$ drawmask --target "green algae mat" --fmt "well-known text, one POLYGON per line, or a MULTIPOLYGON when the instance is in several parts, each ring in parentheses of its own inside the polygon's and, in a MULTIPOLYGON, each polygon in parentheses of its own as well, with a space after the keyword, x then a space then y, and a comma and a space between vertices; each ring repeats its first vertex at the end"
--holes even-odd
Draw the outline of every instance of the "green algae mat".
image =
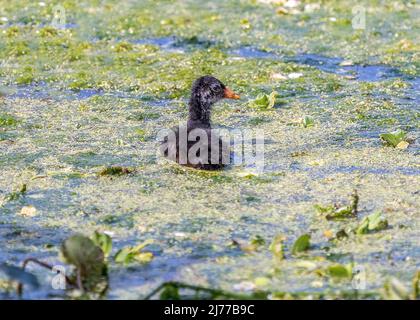
POLYGON ((362 299, 415 299, 419 297, 420 261, 420 150, 419 5, 414 1, 362 1, 355 9, 353 1, 272 1, 268 0, 202 1, 68 1, 0 1, 0 299, 92 298, 123 299, 165 298, 362 299), (241 100, 220 102, 213 108, 213 125, 227 129, 247 129, 264 131, 264 171, 256 173, 244 164, 213 172, 188 169, 158 159, 156 134, 187 119, 187 104, 193 79, 206 74, 212 74, 241 95, 241 100))

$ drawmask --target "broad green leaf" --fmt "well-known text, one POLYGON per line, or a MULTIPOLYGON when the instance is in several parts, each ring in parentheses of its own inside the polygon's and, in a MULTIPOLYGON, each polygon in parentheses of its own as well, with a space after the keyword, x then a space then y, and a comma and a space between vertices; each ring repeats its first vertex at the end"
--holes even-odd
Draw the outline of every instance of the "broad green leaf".
POLYGON ((138 252, 138 253, 134 255, 134 259, 138 262, 143 263, 149 263, 154 258, 153 253, 149 252, 138 252))
POLYGON ((258 287, 262 287, 266 286, 271 282, 269 278, 265 277, 257 277, 256 279, 255 277, 254 284, 258 287))
POLYGON ((356 234, 366 234, 370 232, 368 231, 378 231, 386 229, 388 226, 388 222, 381 214, 381 212, 377 212, 375 213, 370 215, 364 218, 359 225, 356 230, 356 234))
POLYGON ((406 140, 406 132, 400 129, 390 133, 381 134, 380 137, 386 145, 394 147, 398 147, 396 146, 400 144, 399 143, 406 140))
POLYGON ((368 233, 369 221, 367 217, 365 217, 359 225, 356 230, 356 234, 364 234, 368 233))
POLYGON ((105 257, 108 257, 112 249, 112 240, 110 236, 104 233, 101 233, 97 231, 95 231, 91 238, 95 245, 96 245, 101 248, 103 252, 105 257))
POLYGON ((301 236, 300 236, 295 242, 292 249, 292 254, 295 255, 302 252, 307 251, 310 247, 310 238, 311 238, 309 234, 305 234, 301 236))
POLYGON ((104 255, 103 251, 90 239, 82 235, 75 235, 65 240, 62 246, 62 253, 64 258, 66 262, 73 265, 77 267, 90 267, 99 264, 103 263, 104 255))
POLYGON ((371 231, 377 231, 385 229, 388 227, 388 221, 382 217, 381 212, 377 212, 373 214, 369 216, 368 215, 369 223, 368 229, 371 231))
POLYGON ((146 263, 150 262, 153 258, 153 254, 150 252, 144 252, 142 251, 145 247, 153 242, 152 240, 148 240, 134 247, 126 247, 119 250, 114 257, 115 262, 125 264, 129 264, 135 262, 146 263))
POLYGON ((334 264, 336 265, 332 265, 327 268, 327 273, 330 277, 337 278, 351 278, 352 276, 352 270, 351 265, 347 266, 339 264, 334 264))
POLYGON ((312 117, 308 116, 304 116, 301 121, 302 125, 304 128, 313 127, 314 125, 314 119, 312 117))
POLYGON ((115 262, 120 263, 127 264, 131 262, 132 262, 133 258, 129 255, 132 255, 132 251, 131 247, 127 247, 129 248, 123 248, 119 250, 116 254, 114 258, 115 262))
POLYGON ((107 280, 107 267, 104 261, 104 254, 101 248, 96 245, 90 238, 77 234, 66 239, 63 243, 61 249, 61 254, 65 262, 74 265, 76 268, 76 274, 79 274, 84 288, 89 291, 93 291, 97 290, 99 286, 106 287, 107 280))
POLYGON ((249 102, 249 105, 254 108, 263 109, 272 109, 274 106, 276 102, 276 98, 278 94, 275 90, 272 93, 268 95, 263 93, 259 94, 255 99, 249 102))

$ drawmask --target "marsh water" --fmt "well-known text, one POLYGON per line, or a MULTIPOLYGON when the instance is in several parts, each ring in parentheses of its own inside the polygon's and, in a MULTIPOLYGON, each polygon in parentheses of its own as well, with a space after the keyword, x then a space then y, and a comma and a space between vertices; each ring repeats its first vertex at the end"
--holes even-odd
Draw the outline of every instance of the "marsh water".
MULTIPOLYGON (((357 31, 351 27, 351 1, 301 2, 287 13, 276 13, 277 4, 255 1, 213 1, 208 3, 193 1, 63 1, 67 23, 60 29, 51 28, 53 4, 28 1, 0 1, 0 38, 1 80, 0 121, 0 263, 18 266, 30 256, 54 265, 63 264, 59 257, 60 245, 70 234, 81 233, 88 236, 97 230, 112 235, 113 251, 148 240, 154 240, 147 248, 155 256, 151 262, 120 265, 110 261, 108 299, 141 298, 164 281, 178 281, 235 292, 251 293, 259 290, 301 294, 307 297, 343 297, 354 290, 351 278, 337 279, 324 272, 331 265, 351 265, 363 268, 367 287, 358 291, 379 299, 386 279, 395 278, 408 288, 416 271, 420 269, 419 223, 420 205, 420 125, 418 20, 413 12, 418 9, 412 2, 394 1, 390 4, 379 1, 368 2, 367 29, 357 31), (232 129, 262 129, 265 137, 265 171, 255 175, 248 166, 231 166, 222 171, 208 172, 183 168, 157 158, 156 133, 186 120, 188 95, 192 81, 203 74, 213 74, 241 95, 241 101, 223 101, 214 106, 212 119, 214 126, 232 129), (346 204, 354 188, 360 196, 358 218, 340 221, 328 221, 316 212, 314 205, 346 204), (326 235, 357 226, 362 218, 378 211, 388 220, 389 227, 384 230, 333 241, 326 235), (397 129, 406 130, 410 143, 406 150, 384 146, 379 136, 397 129), (260 94, 275 91, 279 93, 275 107, 269 110, 253 109, 248 102, 260 94), (298 236, 311 234, 311 248, 304 254, 294 257, 290 250, 298 236), (280 261, 275 260, 268 246, 276 235, 284 235, 285 258, 280 261), (130 175, 99 176, 103 168, 113 166, 132 168, 130 175), (6 197, 19 189, 26 184, 27 192, 15 199, 6 197), (301 126, 301 119, 308 115, 315 121, 312 127, 301 126), (256 239, 260 239, 257 250, 243 250, 256 239), (22 207, 33 207, 37 210, 31 215, 22 213, 22 207)), ((31 265, 28 269, 42 282, 39 290, 25 290, 23 298, 68 297, 64 290, 54 290, 50 284, 53 273, 31 265)), ((16 298, 15 292, 0 287, 0 298, 16 298)))

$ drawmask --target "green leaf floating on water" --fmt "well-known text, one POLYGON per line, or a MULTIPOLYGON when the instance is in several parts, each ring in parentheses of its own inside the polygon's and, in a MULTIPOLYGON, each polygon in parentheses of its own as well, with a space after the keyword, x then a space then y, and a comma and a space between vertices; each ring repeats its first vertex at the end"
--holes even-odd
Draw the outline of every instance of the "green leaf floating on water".
POLYGON ((295 242, 292 249, 292 254, 295 255, 305 251, 309 250, 310 246, 310 240, 311 236, 309 234, 305 234, 301 236, 295 241, 295 242))
POLYGON ((106 277, 107 269, 106 265, 104 262, 104 253, 100 247, 96 245, 90 238, 78 234, 70 237, 63 242, 61 249, 62 256, 65 262, 76 267, 76 273, 81 276, 79 277, 85 289, 91 290, 106 277))
POLYGON ((95 245, 96 245, 101 248, 106 258, 107 257, 108 257, 112 249, 112 240, 110 236, 104 233, 101 233, 97 231, 95 231, 95 232, 91 238, 95 245))
POLYGON ((319 205, 315 205, 314 207, 319 213, 324 214, 327 220, 338 220, 351 217, 354 217, 352 209, 350 206, 343 207, 337 208, 333 206, 331 206, 323 207, 319 205))
POLYGON ((341 279, 346 278, 351 278, 352 276, 352 266, 351 264, 347 265, 337 264, 336 264, 329 266, 326 270, 328 275, 333 278, 341 279))
POLYGON ((142 251, 145 247, 153 242, 152 240, 148 240, 134 247, 126 247, 119 250, 116 254, 114 258, 115 262, 125 264, 129 264, 135 262, 146 263, 150 262, 153 258, 153 254, 150 252, 144 252, 142 251))
POLYGON ((39 287, 39 283, 36 277, 32 274, 18 267, 12 266, 6 264, 2 264, 1 266, 0 264, 0 275, 4 274, 5 276, 8 280, 17 282, 30 287, 34 289, 36 289, 39 287))
POLYGON ((390 133, 381 134, 380 137, 385 144, 386 145, 394 147, 394 148, 398 146, 400 143, 405 142, 406 142, 407 134, 405 131, 399 129, 390 133))
POLYGON ((272 93, 268 95, 263 93, 259 94, 255 99, 250 101, 249 104, 251 107, 261 109, 272 109, 274 106, 276 102, 276 98, 278 94, 275 90, 272 93))
POLYGON ((314 119, 310 116, 304 116, 301 121, 301 123, 304 128, 313 127, 314 125, 314 119))
POLYGON ((359 198, 358 194, 356 190, 354 190, 351 196, 350 203, 348 206, 342 206, 340 207, 336 205, 323 206, 319 205, 314 205, 314 207, 319 214, 325 215, 326 220, 340 220, 348 218, 353 218, 357 217, 357 214, 359 198))
POLYGON ((370 232, 371 231, 378 231, 386 229, 388 226, 388 221, 382 216, 381 212, 377 212, 375 213, 370 215, 364 218, 359 225, 356 230, 356 234, 366 234, 370 232))

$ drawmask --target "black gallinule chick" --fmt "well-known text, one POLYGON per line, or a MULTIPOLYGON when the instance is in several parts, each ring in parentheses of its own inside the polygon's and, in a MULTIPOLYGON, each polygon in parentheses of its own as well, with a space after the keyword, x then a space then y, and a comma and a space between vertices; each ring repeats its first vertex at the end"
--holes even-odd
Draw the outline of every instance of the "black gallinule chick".
POLYGON ((198 169, 211 170, 215 170, 220 169, 229 162, 230 158, 229 148, 217 134, 216 130, 212 129, 210 118, 212 105, 220 100, 224 98, 233 99, 240 99, 238 95, 228 88, 219 80, 211 76, 204 76, 199 78, 193 83, 191 95, 189 102, 189 116, 187 125, 174 128, 163 140, 162 149, 164 156, 169 159, 176 161, 180 164, 198 169))

